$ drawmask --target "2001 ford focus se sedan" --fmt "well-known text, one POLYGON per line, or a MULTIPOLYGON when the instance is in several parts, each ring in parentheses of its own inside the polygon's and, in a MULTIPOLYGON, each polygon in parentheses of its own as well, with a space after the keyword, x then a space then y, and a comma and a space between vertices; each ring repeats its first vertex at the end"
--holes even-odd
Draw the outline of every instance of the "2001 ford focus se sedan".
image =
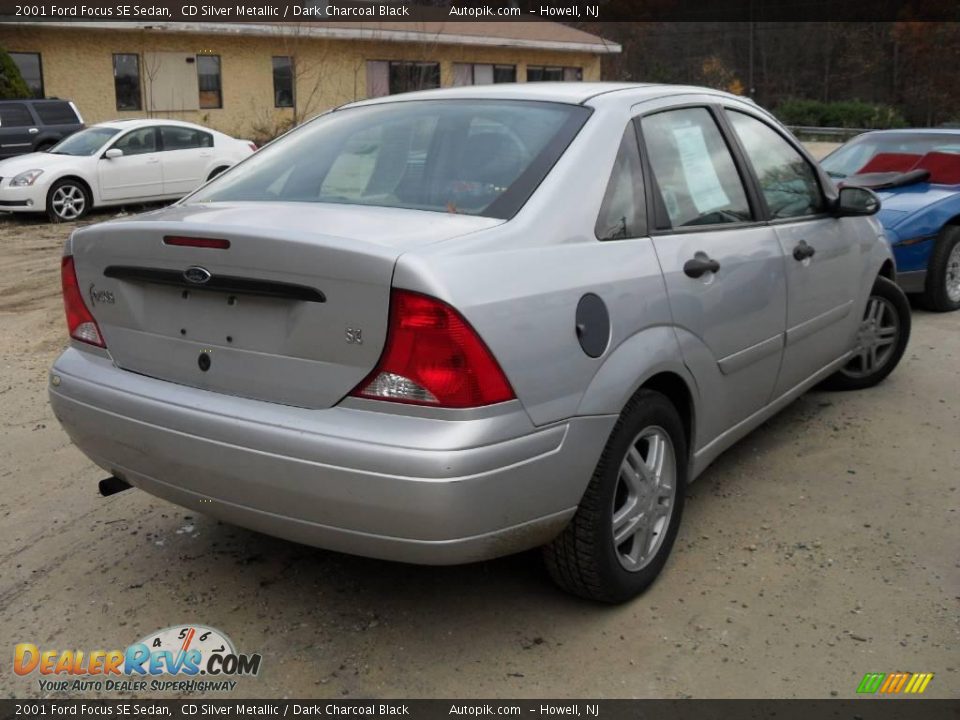
POLYGON ((563 588, 610 603, 632 597, 651 583, 666 561, 679 526, 686 487, 720 452, 816 383, 856 389, 876 384, 895 368, 909 339, 910 310, 894 282, 892 254, 873 215, 880 205, 868 189, 835 187, 773 117, 741 98, 697 87, 545 83, 441 90, 354 103, 297 128, 171 208, 77 230, 66 245, 61 272, 71 344, 51 369, 49 400, 75 444, 116 479, 176 503, 268 534, 348 553, 419 563, 465 563, 543 545, 550 573, 563 588))

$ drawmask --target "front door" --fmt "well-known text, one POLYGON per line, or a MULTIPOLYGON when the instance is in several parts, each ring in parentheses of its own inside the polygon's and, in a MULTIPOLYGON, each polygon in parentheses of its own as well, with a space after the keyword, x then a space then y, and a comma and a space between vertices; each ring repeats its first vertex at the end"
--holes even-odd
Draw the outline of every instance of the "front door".
POLYGON ((101 157, 98 163, 98 177, 100 185, 101 198, 106 201, 113 201, 157 198, 163 196, 163 176, 156 128, 151 126, 133 130, 122 136, 109 147, 123 150, 123 155, 115 158, 101 157))
POLYGON ((2 102, 0 106, 0 157, 7 157, 31 152, 35 136, 38 132, 32 113, 25 103, 2 102))
POLYGON ((860 259, 855 233, 842 220, 829 216, 816 172, 807 159, 782 135, 762 120, 744 112, 728 109, 726 116, 752 167, 767 214, 780 242, 786 263, 787 297, 786 339, 783 362, 775 393, 779 395, 787 392, 849 351, 859 320, 859 312, 853 307, 860 281, 860 259))
POLYGON ((704 445, 764 407, 771 399, 781 360, 786 313, 786 286, 781 245, 773 229, 759 222, 733 158, 711 110, 704 107, 688 107, 658 112, 641 118, 642 135, 651 178, 655 223, 654 244, 663 271, 673 319, 686 363, 696 377, 701 398, 700 437, 704 445))

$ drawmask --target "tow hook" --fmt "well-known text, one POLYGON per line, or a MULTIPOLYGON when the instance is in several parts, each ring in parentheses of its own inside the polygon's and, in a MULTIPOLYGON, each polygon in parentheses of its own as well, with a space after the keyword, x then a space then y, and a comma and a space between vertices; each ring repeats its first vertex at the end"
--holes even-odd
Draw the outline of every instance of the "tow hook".
POLYGON ((112 476, 99 481, 98 488, 101 495, 105 497, 130 489, 132 487, 128 482, 118 477, 112 476))

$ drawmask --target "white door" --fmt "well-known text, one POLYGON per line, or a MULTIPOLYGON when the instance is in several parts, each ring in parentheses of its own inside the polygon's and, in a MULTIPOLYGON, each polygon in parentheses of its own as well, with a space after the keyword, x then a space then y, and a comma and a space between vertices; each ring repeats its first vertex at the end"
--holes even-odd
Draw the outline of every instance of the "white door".
POLYGON ((124 155, 114 158, 102 156, 98 162, 98 176, 101 198, 107 201, 161 197, 163 193, 163 176, 156 128, 151 126, 133 130, 125 134, 112 144, 109 149, 120 149, 124 155))
POLYGON ((186 127, 172 126, 160 126, 160 132, 163 151, 161 155, 163 170, 165 195, 185 195, 197 188, 206 180, 206 171, 212 160, 214 151, 212 134, 186 127))

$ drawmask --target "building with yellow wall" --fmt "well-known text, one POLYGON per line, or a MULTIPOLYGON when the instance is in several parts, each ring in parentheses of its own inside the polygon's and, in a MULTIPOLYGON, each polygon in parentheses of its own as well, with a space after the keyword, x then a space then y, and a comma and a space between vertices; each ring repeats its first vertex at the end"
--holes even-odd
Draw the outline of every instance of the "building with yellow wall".
POLYGON ((239 137, 264 139, 327 109, 353 100, 426 87, 536 80, 600 80, 600 57, 620 51, 620 46, 597 36, 552 22, 304 22, 300 23, 130 22, 42 23, 0 24, 0 47, 9 52, 36 95, 73 100, 88 124, 116 118, 167 117, 198 122, 239 137))

